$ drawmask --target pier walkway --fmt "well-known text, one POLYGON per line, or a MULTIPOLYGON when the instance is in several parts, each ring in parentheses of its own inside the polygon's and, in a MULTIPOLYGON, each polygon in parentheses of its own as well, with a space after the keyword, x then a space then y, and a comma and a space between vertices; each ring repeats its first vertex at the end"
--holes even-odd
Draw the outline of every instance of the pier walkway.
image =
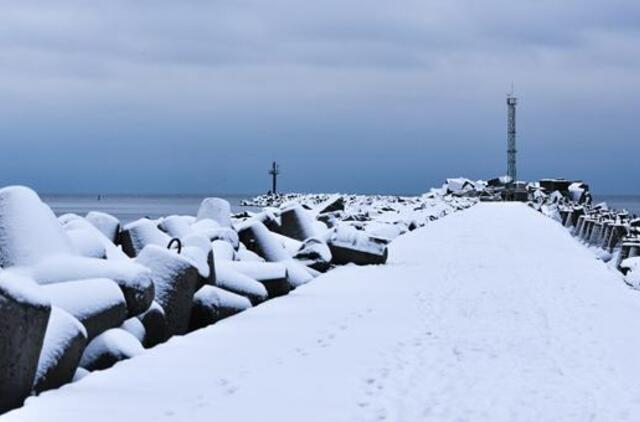
POLYGON ((292 293, 193 334, 179 338, 108 370, 28 401, 25 407, 1 417, 3 421, 349 421, 531 421, 640 420, 640 293, 630 289, 556 223, 520 204, 480 204, 466 211, 454 214, 398 239, 390 248, 390 264, 379 267, 341 267, 292 293))

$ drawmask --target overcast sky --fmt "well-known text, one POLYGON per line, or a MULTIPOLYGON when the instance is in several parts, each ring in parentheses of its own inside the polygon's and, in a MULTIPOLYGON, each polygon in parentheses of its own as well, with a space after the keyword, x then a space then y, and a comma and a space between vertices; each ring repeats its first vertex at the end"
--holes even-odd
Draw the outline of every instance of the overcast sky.
POLYGON ((42 192, 81 192, 254 193, 268 190, 267 169, 273 159, 282 165, 281 188, 292 191, 421 192, 441 183, 445 177, 491 178, 506 172, 506 95, 513 80, 520 102, 518 110, 518 175, 527 180, 551 175, 585 179, 599 192, 640 194, 640 1, 636 0, 438 1, 426 0, 355 0, 103 1, 0 1, 0 182, 27 184, 42 192))

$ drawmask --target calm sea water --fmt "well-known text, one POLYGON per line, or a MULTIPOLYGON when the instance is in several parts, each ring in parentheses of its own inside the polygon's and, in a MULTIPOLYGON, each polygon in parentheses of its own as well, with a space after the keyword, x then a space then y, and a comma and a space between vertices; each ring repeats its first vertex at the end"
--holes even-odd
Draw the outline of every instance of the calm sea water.
MULTIPOLYGON (((188 196, 174 195, 170 196, 154 195, 103 195, 99 198, 95 195, 42 195, 42 199, 51 207, 56 215, 71 213, 83 215, 90 211, 101 211, 113 215, 125 223, 144 217, 155 218, 170 215, 195 215, 204 196, 188 196)), ((251 210, 256 208, 240 206, 241 201, 253 195, 217 195, 228 200, 231 204, 233 213, 247 209, 251 210)))
MULTIPOLYGON (((154 195, 103 195, 100 199, 95 195, 42 195, 43 199, 53 210, 56 214, 73 213, 83 215, 92 210, 106 212, 115 216, 123 222, 129 222, 145 216, 152 218, 176 214, 181 215, 195 215, 204 196, 184 196, 174 195, 170 196, 154 195)), ((619 209, 626 209, 633 214, 640 215, 640 195, 594 195, 594 202, 607 202, 610 208, 619 209)), ((234 213, 245 209, 256 210, 252 207, 244 207, 240 205, 242 200, 252 197, 252 195, 221 195, 231 203, 234 213)))
POLYGON ((610 209, 624 209, 628 210, 632 214, 640 215, 640 195, 593 195, 594 203, 606 202, 610 209))

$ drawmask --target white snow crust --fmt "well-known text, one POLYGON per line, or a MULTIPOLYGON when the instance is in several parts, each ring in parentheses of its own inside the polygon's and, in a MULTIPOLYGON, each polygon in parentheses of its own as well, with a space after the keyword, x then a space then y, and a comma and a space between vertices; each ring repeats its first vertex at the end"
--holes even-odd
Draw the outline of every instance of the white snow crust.
POLYGON ((397 239, 390 247, 389 265, 366 267, 346 266, 327 273, 285 297, 278 298, 182 338, 176 338, 132 360, 27 402, 26 407, 0 417, 1 422, 89 420, 111 422, 115 420, 158 421, 190 420, 195 422, 216 419, 232 422, 253 420, 304 421, 524 421, 611 421, 640 419, 640 361, 633 352, 640 349, 640 296, 555 222, 519 203, 480 204, 397 239))

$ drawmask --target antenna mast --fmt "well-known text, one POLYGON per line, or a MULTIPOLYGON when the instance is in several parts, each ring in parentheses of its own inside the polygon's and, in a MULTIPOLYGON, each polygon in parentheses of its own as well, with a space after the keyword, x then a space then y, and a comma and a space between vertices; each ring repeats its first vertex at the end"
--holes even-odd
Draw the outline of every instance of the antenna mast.
POLYGON ((511 91, 507 96, 508 115, 507 134, 508 147, 507 151, 508 155, 507 174, 511 179, 512 183, 517 182, 516 157, 516 113, 517 97, 514 96, 513 85, 512 83, 511 91))
POLYGON ((276 161, 272 162, 272 167, 269 171, 269 173, 272 177, 272 188, 271 193, 275 195, 277 192, 277 177, 280 173, 279 167, 277 163, 275 162, 276 161))

